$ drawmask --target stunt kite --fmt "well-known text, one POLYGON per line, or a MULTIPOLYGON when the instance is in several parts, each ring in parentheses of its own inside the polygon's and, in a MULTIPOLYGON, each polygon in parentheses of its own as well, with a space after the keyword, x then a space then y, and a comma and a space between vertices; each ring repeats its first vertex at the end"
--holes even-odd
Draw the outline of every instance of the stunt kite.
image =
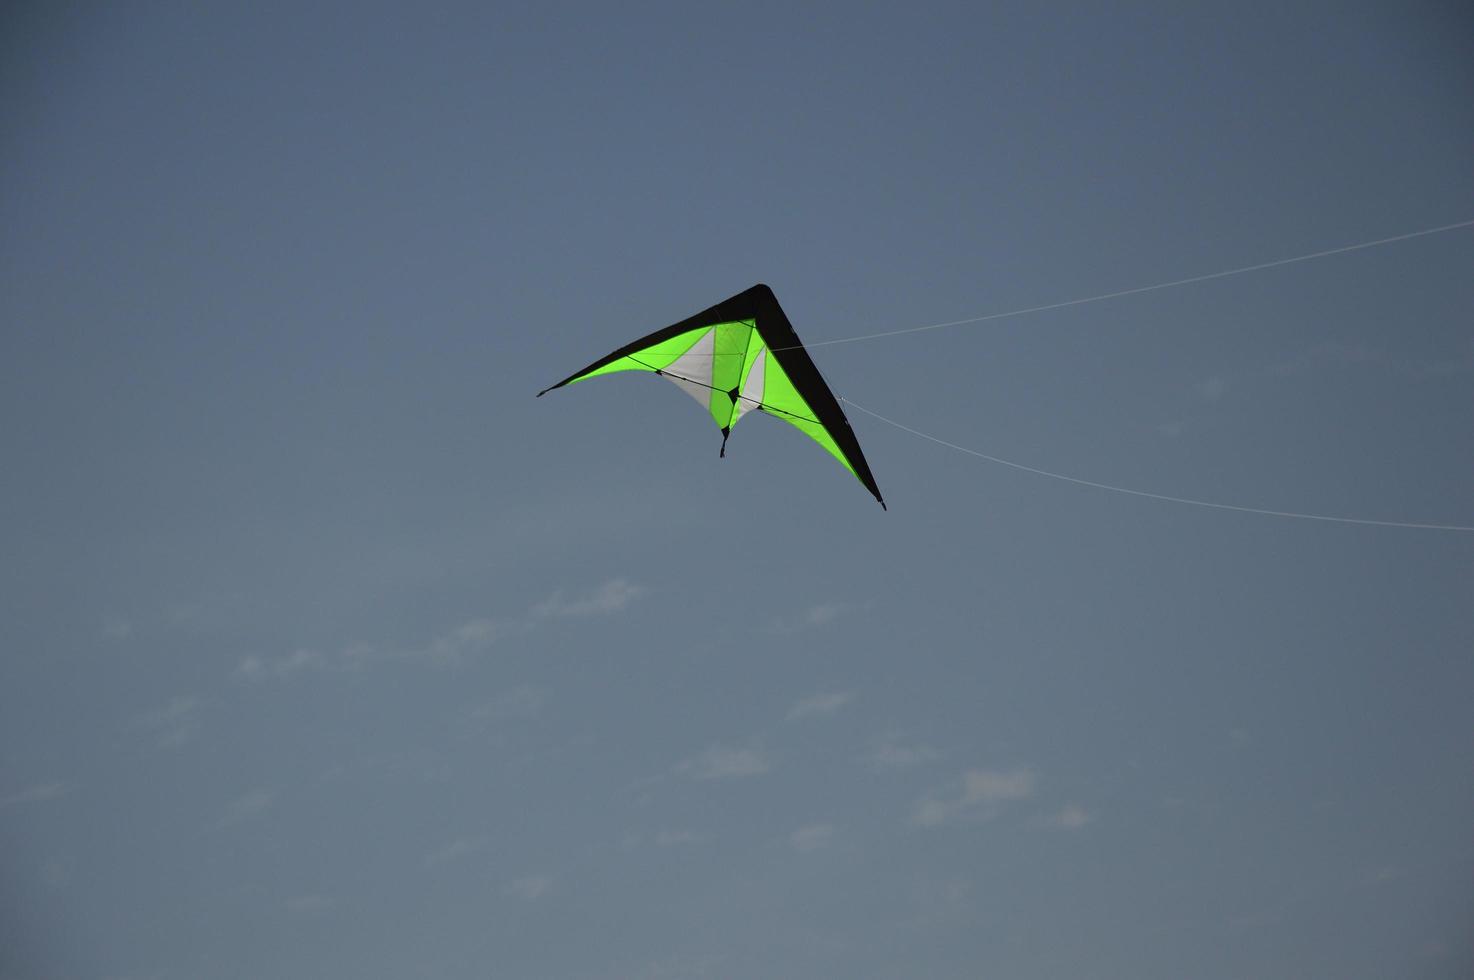
POLYGON ((668 379, 704 406, 723 434, 721 457, 733 425, 750 411, 758 410, 792 424, 835 457, 886 507, 847 418, 794 331, 771 289, 760 283, 693 316, 652 333, 609 354, 540 393, 603 374, 629 370, 647 371, 668 379))

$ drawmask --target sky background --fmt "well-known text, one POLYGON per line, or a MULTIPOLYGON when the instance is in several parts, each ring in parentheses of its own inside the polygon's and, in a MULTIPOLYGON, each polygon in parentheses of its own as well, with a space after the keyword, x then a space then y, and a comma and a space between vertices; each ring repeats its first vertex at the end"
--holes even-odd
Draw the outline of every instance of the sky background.
MULTIPOLYGON (((1337 525, 1191 508, 1050 481, 954 452, 850 412, 890 512, 793 428, 756 415, 729 442, 674 386, 633 374, 532 395, 612 349, 763 280, 808 343, 1040 305, 1283 258, 1474 218, 1474 22, 1465 3, 1220 4, 7 4, 0 31, 0 978, 449 978, 1456 978, 1474 973, 1474 534, 1337 525)), ((1371 519, 1474 525, 1474 233, 1466 229, 1212 282, 988 323, 812 350, 836 393, 939 438, 1046 470, 1172 495, 1371 519)))

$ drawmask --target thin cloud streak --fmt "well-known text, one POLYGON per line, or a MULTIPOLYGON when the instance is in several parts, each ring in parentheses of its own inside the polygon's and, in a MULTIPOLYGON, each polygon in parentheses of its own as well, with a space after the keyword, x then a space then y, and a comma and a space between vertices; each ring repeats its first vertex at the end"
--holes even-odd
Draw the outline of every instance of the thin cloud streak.
POLYGON ((823 602, 809 607, 796 617, 777 621, 771 628, 776 633, 787 634, 825 627, 837 621, 842 617, 862 607, 853 604, 841 602, 823 602))
POLYGON ((603 584, 586 596, 574 599, 566 599, 560 590, 533 607, 531 614, 534 619, 555 618, 575 618, 618 613, 646 594, 646 589, 623 578, 615 578, 603 584))
POLYGON ((786 716, 786 721, 794 721, 810 718, 831 716, 847 705, 854 701, 856 694, 852 691, 820 693, 793 703, 786 716))
POLYGON ((275 802, 276 790, 268 788, 258 788, 238 798, 227 805, 224 812, 216 824, 216 829, 221 829, 258 819, 271 809, 275 802))
POLYGON ((699 756, 681 763, 676 768, 676 772, 701 780, 722 780, 762 775, 770 770, 770 763, 758 750, 751 748, 741 748, 717 745, 709 748, 699 756))
POLYGON ((911 768, 933 762, 941 758, 941 752, 930 745, 906 740, 899 732, 886 732, 872 740, 872 749, 861 760, 876 770, 897 770, 911 768))
POLYGON ((489 838, 482 836, 457 839, 426 855, 422 863, 427 869, 463 861, 486 850, 490 843, 489 838))
POLYGON ((528 632, 547 620, 618 614, 649 591, 625 578, 614 578, 585 595, 567 600, 561 591, 533 606, 525 615, 507 618, 475 617, 414 647, 384 650, 363 644, 349 646, 332 655, 302 648, 282 657, 248 656, 239 661, 231 677, 244 682, 284 681, 306 673, 351 671, 364 668, 371 664, 419 662, 453 668, 484 654, 511 636, 528 632))
POLYGON ((543 874, 535 874, 516 879, 508 883, 504 889, 505 894, 530 902, 544 898, 552 892, 554 885, 554 880, 551 876, 543 874))
POLYGON ((0 810, 15 806, 52 801, 61 797, 72 791, 71 785, 60 781, 51 781, 30 786, 0 799, 0 810))
POLYGON ((1044 825, 1053 829, 1066 830, 1079 830, 1094 820, 1094 815, 1089 812, 1079 805, 1071 803, 1064 806, 1059 810, 1044 819, 1044 825))
POLYGON ((200 713, 205 701, 194 695, 182 695, 172 698, 164 707, 136 716, 133 721, 134 727, 153 733, 159 747, 176 747, 184 744, 192 739, 200 727, 200 713))
POLYGON ((995 815, 1003 804, 1028 798, 1035 790, 1036 777, 1032 770, 1025 768, 1008 770, 968 770, 945 791, 925 797, 914 806, 910 822, 916 827, 933 828, 971 820, 988 819, 995 815))
POLYGON ((803 853, 814 851, 829 846, 835 834, 835 828, 831 824, 823 823, 804 826, 792 832, 789 837, 789 843, 794 850, 803 853))

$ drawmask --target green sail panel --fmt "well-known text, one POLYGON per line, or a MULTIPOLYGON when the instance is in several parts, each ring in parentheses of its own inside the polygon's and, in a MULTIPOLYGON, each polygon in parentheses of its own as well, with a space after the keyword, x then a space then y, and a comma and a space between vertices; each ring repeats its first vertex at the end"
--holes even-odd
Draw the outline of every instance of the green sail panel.
POLYGON ((685 354, 700 341, 710 328, 696 328, 678 335, 584 372, 570 379, 567 383, 572 383, 600 375, 629 370, 660 371, 685 354))
POLYGON ((740 394, 741 381, 751 341, 757 336, 751 320, 719 324, 714 327, 713 363, 710 377, 708 398, 711 416, 718 427, 729 431, 735 420, 737 400, 733 393, 740 394))
POLYGON ((820 445, 854 474, 854 468, 845 453, 823 424, 816 419, 812 410, 779 364, 774 363, 766 367, 764 391, 760 409, 791 424, 820 445))

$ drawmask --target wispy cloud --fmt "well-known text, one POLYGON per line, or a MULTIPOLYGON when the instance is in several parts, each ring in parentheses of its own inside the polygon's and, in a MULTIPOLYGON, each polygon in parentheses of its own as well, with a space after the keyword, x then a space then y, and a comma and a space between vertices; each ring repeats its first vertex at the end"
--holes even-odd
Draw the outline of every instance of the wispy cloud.
POLYGON ((551 876, 543 874, 535 874, 516 879, 508 883, 504 890, 505 894, 527 901, 535 901, 545 897, 551 893, 555 883, 551 876))
POLYGON ((472 727, 477 728, 511 719, 529 719, 541 714, 549 697, 543 689, 527 685, 520 685, 502 692, 470 709, 465 716, 466 723, 472 727))
POLYGON ((60 798, 70 792, 72 788, 69 784, 59 781, 51 781, 32 785, 0 799, 0 809, 27 804, 46 802, 60 798))
POLYGON ((800 621, 804 626, 822 626, 834 621, 849 608, 845 603, 823 603, 811 607, 804 613, 800 621))
POLYGON ((226 806, 222 815, 216 824, 216 828, 224 828, 257 819, 271 809, 276 799, 276 791, 269 788, 258 788, 236 799, 226 806))
POLYGON ((720 780, 760 775, 769 771, 771 765, 758 749, 714 745, 698 756, 680 763, 676 768, 676 772, 703 780, 720 780))
POLYGON ((1034 773, 1028 767, 1009 770, 969 770, 942 792, 930 795, 917 802, 911 817, 912 824, 921 827, 936 827, 964 821, 990 818, 1005 803, 1028 798, 1034 793, 1036 779, 1034 773))
POLYGON ((1077 830, 1082 828, 1093 820, 1095 816, 1077 804, 1067 804, 1057 811, 1045 817, 1043 821, 1045 826, 1061 830, 1077 830))
POLYGON ((120 640, 129 637, 133 631, 132 622, 119 618, 109 617, 103 621, 101 632, 103 637, 112 640, 120 640))
POLYGON ((1156 428, 1161 434, 1171 437, 1175 437, 1180 435, 1187 429, 1189 424, 1187 420, 1183 419, 1178 419, 1158 424, 1156 428))
POLYGON ((623 836, 620 846, 623 851, 630 851, 646 845, 651 845, 662 848, 689 847, 705 843, 711 839, 712 835, 688 829, 662 829, 649 836, 639 832, 628 833, 623 836))
POLYGON ((975 921, 977 912, 971 899, 974 888, 973 882, 964 877, 957 876, 927 877, 915 878, 904 893, 916 926, 927 928, 958 926, 975 921))
MULTIPOLYGON (((1245 393, 1253 390, 1254 385, 1279 379, 1290 379, 1313 372, 1356 367, 1372 367, 1408 378, 1446 377, 1474 372, 1474 343, 1466 343, 1464 349, 1443 357, 1425 358, 1410 358, 1359 342, 1328 341, 1315 344, 1262 365, 1233 375, 1217 374, 1191 384, 1199 402, 1210 405, 1223 401, 1231 391, 1245 393)), ((1156 430, 1170 437, 1178 436, 1192 425, 1191 419, 1181 418, 1159 424, 1156 430)))
POLYGON ((457 863, 486 850, 490 842, 489 838, 482 836, 474 836, 455 840, 426 855, 422 863, 428 868, 457 863))
POLYGON ((508 627, 491 619, 479 618, 468 621, 430 641, 428 645, 406 655, 412 659, 423 659, 442 664, 453 664, 489 649, 509 631, 508 627))
MULTIPOLYGON (((1342 367, 1357 364, 1385 364, 1391 366, 1399 366, 1396 361, 1384 352, 1360 343, 1348 344, 1336 341, 1330 341, 1317 344, 1299 352, 1279 359, 1266 365, 1261 373, 1268 376, 1286 377, 1302 373, 1323 366, 1342 367)), ((1418 366, 1400 365, 1406 369, 1410 367, 1416 371, 1418 366)))
POLYGON ((793 618, 781 620, 775 624, 774 629, 780 633, 790 633, 827 626, 859 607, 852 604, 840 602, 825 602, 812 605, 793 618))
POLYGON ((234 672, 234 677, 240 680, 255 682, 284 679, 306 670, 321 670, 328 666, 328 658, 322 654, 309 649, 299 649, 290 654, 275 658, 266 658, 252 655, 242 659, 234 672))
POLYGON ((789 721, 796 721, 801 719, 833 715, 856 698, 853 691, 843 691, 841 692, 824 692, 797 701, 790 708, 785 718, 789 721))
POLYGON ((1207 402, 1215 402, 1222 398, 1228 387, 1228 383, 1226 379, 1220 376, 1212 376, 1198 383, 1197 390, 1200 397, 1207 402))
POLYGON ((941 752, 929 745, 907 739, 899 732, 892 731, 883 733, 872 740, 871 747, 862 760, 875 769, 890 770, 911 768, 933 762, 941 757, 941 752))
POLYGON ((259 683, 269 681, 282 682, 306 673, 327 673, 360 670, 377 663, 408 662, 420 661, 443 666, 454 666, 489 649, 515 627, 489 619, 478 617, 433 637, 418 647, 385 650, 362 644, 351 645, 331 654, 309 649, 300 649, 280 657, 249 656, 241 660, 233 672, 234 680, 259 683))
POLYGON ((587 595, 571 599, 565 597, 562 591, 557 592, 532 608, 531 615, 535 618, 552 618, 582 617, 613 614, 623 610, 648 592, 645 588, 622 578, 616 578, 606 582, 587 595))
POLYGON ((809 852, 828 846, 834 838, 835 828, 829 823, 818 823, 802 827, 792 832, 789 836, 789 842, 793 849, 802 852, 809 852))
POLYGON ((323 778, 331 780, 365 780, 377 782, 387 780, 398 782, 443 783, 450 779, 451 771, 447 761, 437 752, 425 749, 363 755, 345 759, 332 764, 323 773, 323 778))
POLYGON ((248 682, 281 681, 309 672, 334 672, 364 669, 374 664, 423 662, 452 668, 486 652, 509 637, 528 632, 547 620, 608 615, 620 612, 646 593, 646 589, 624 578, 614 578, 585 595, 568 598, 560 591, 526 612, 502 617, 474 617, 417 645, 384 648, 362 644, 348 646, 332 654, 304 648, 279 657, 255 655, 242 659, 233 670, 234 679, 248 682))
POLYGON ((194 695, 181 695, 173 698, 163 707, 137 716, 133 721, 134 726, 149 732, 155 737, 157 744, 163 747, 176 747, 184 744, 194 737, 200 725, 200 713, 205 701, 194 695))

